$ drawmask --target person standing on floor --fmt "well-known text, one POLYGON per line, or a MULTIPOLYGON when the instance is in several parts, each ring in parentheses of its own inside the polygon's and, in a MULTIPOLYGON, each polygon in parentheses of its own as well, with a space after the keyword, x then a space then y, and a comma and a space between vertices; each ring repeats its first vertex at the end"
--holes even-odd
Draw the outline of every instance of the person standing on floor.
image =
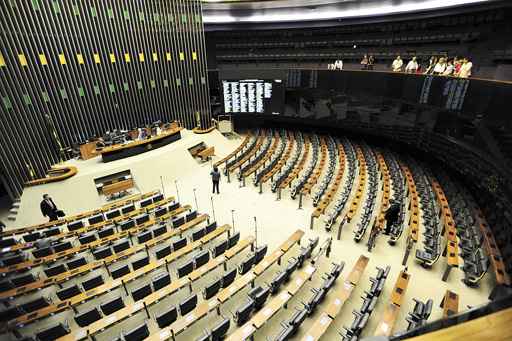
POLYGON ((43 215, 44 216, 49 218, 49 221, 53 221, 58 220, 58 211, 59 211, 56 205, 53 201, 52 198, 50 198, 48 194, 43 194, 43 199, 40 204, 40 208, 43 215))
POLYGON ((210 174, 212 179, 213 187, 213 192, 211 193, 215 193, 215 190, 219 195, 219 184, 221 175, 219 170, 217 166, 214 166, 214 167, 211 173, 210 174))

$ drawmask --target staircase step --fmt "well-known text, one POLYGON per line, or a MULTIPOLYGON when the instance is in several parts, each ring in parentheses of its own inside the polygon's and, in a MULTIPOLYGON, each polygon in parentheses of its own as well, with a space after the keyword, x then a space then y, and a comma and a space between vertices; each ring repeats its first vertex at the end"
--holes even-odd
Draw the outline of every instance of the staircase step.
POLYGON ((16 215, 12 214, 10 215, 6 218, 10 221, 15 221, 16 219, 16 215))
POLYGON ((14 208, 12 208, 8 211, 13 214, 17 214, 18 212, 18 208, 12 207, 14 208))
POLYGON ((12 205, 13 208, 18 208, 19 210, 21 203, 19 201, 15 201, 12 205))

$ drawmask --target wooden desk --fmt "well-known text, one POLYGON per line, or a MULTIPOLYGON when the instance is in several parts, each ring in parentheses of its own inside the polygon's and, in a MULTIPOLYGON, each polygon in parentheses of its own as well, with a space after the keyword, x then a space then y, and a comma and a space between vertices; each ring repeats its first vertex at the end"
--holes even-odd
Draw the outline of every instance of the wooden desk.
MULTIPOLYGON (((280 184, 280 188, 284 189, 290 185, 292 181, 298 177, 304 166, 309 154, 310 144, 308 134, 304 138, 304 151, 302 157, 299 162, 290 173, 284 181, 280 184)), ((264 183, 273 177, 275 173, 279 172, 286 163, 290 157, 295 143, 295 139, 292 133, 289 136, 287 149, 284 155, 272 169, 260 180, 264 183)))
MULTIPOLYGON (((216 296, 209 300, 199 304, 194 310, 179 319, 169 326, 151 334, 146 340, 153 340, 155 341, 169 338, 173 335, 177 335, 206 315, 207 312, 216 309, 220 304, 224 303, 234 296, 238 292, 255 280, 258 275, 256 275, 253 269, 237 279, 230 285, 219 292, 216 296)), ((303 234, 297 233, 301 230, 298 230, 293 234, 280 246, 275 250, 279 251, 283 249, 290 249, 289 245, 291 244, 294 239, 296 244, 299 240, 298 236, 303 234)), ((272 259, 275 259, 274 252, 270 255, 265 257, 260 264, 267 264, 267 266, 260 274, 267 270, 273 263, 272 259)))
POLYGON ((209 158, 215 155, 215 149, 212 145, 211 147, 208 147, 201 151, 197 154, 201 159, 203 162, 209 160, 209 158))
POLYGON ((321 154, 320 158, 320 162, 316 164, 314 169, 310 177, 303 187, 300 193, 306 194, 310 194, 312 188, 316 185, 324 167, 326 162, 327 156, 327 147, 325 137, 321 135, 320 140, 320 150, 321 154))
POLYGON ((264 132, 260 134, 255 145, 253 147, 244 157, 228 168, 228 172, 235 170, 240 167, 252 157, 260 148, 263 143, 263 142, 266 137, 266 133, 264 132))
POLYGON ((444 296, 440 305, 441 308, 443 308, 443 318, 447 318, 458 313, 459 301, 459 297, 456 293, 449 290, 447 290, 444 296))
POLYGON ((445 328, 409 339, 411 341, 429 341, 433 340, 440 341, 465 340, 469 341, 472 340, 512 340, 512 329, 510 326, 512 322, 512 308, 508 308, 494 313, 465 322, 449 327, 445 328))
POLYGON ((201 127, 196 127, 191 130, 196 134, 206 134, 211 132, 215 130, 216 129, 215 126, 211 126, 211 127, 205 129, 199 128, 201 127))
POLYGON ((362 201, 366 184, 367 173, 367 169, 366 162, 364 155, 360 146, 356 145, 355 147, 356 151, 356 156, 359 162, 359 171, 357 183, 357 189, 355 195, 352 200, 347 213, 346 214, 346 218, 349 223, 357 213, 362 201))
POLYGON ((54 182, 62 181, 71 177, 77 174, 78 170, 75 166, 52 166, 48 173, 46 177, 28 181, 24 184, 27 186, 32 186, 44 184, 54 182))
POLYGON ((320 214, 324 214, 327 208, 334 198, 335 195, 342 180, 344 172, 345 164, 345 155, 343 146, 340 142, 337 147, 338 147, 339 163, 338 173, 334 179, 331 183, 328 189, 324 195, 323 198, 318 205, 314 213, 317 218, 320 214))
POLYGON ((251 138, 251 133, 248 133, 245 137, 241 144, 232 152, 225 157, 218 161, 214 163, 214 166, 219 166, 223 163, 229 161, 232 157, 236 156, 236 154, 244 148, 250 140, 251 138))
POLYGON ((133 178, 132 178, 120 181, 107 185, 102 188, 102 193, 106 196, 108 196, 116 194, 120 192, 123 192, 134 187, 134 183, 133 178))
MULTIPOLYGON (((326 308, 320 314, 313 324, 301 340, 304 341, 312 341, 319 340, 325 333, 329 327, 339 314, 344 304, 349 298, 357 285, 368 263, 369 259, 365 256, 361 255, 346 280, 341 283, 334 293, 334 297, 330 300, 326 308)), ((318 308, 322 309, 323 305, 318 308)))
POLYGON ((99 155, 100 154, 96 151, 96 147, 97 141, 92 141, 94 142, 89 142, 81 144, 79 147, 82 160, 86 160, 90 159, 99 155))
POLYGON ((228 341, 245 340, 250 337, 278 312, 281 308, 285 306, 288 302, 312 276, 317 269, 309 263, 304 270, 300 271, 294 279, 287 285, 285 289, 281 290, 279 294, 273 298, 247 322, 242 326, 237 329, 225 339, 228 341))
POLYGON ((410 279, 410 274, 406 273, 405 271, 401 271, 399 274, 392 292, 390 302, 387 306, 383 314, 382 318, 377 327, 374 334, 376 336, 387 336, 391 335, 394 326, 398 317, 402 302, 403 302, 408 284, 410 279))
POLYGON ((244 177, 246 177, 257 171, 272 155, 276 149, 279 142, 279 136, 277 132, 276 132, 273 138, 273 141, 271 145, 260 160, 253 165, 241 175, 244 177))

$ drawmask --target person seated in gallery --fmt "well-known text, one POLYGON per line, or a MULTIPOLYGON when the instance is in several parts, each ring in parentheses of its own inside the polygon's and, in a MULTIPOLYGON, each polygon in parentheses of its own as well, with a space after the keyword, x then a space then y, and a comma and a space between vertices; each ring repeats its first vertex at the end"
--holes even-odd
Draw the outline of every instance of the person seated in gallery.
POLYGON ((414 56, 409 62, 406 67, 405 70, 406 73, 416 73, 418 69, 419 66, 417 60, 416 56, 414 56))
POLYGON ((397 56, 395 60, 393 61, 392 66, 392 71, 395 72, 400 72, 402 71, 403 61, 400 56, 397 56))

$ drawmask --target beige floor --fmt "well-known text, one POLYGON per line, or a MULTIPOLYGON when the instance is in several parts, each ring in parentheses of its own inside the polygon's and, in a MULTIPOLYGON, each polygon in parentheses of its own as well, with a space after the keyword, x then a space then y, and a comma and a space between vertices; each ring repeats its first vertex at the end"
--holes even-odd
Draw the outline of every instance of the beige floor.
MULTIPOLYGON (((326 232, 323 227, 323 219, 316 221, 313 230, 308 229, 312 207, 311 198, 305 197, 302 210, 298 210, 298 202, 290 199, 288 190, 283 191, 281 200, 276 200, 276 194, 272 193, 268 184, 264 185, 262 195, 252 184, 252 179, 243 187, 231 176, 231 184, 222 178, 220 186, 221 195, 212 195, 209 174, 211 167, 210 163, 201 164, 193 159, 186 149, 201 141, 215 146, 217 156, 224 156, 241 143, 240 139, 228 140, 216 131, 206 135, 195 135, 186 130, 181 141, 141 155, 105 164, 98 159, 70 162, 79 166, 79 174, 65 182, 27 188, 22 196, 20 212, 15 227, 43 222, 38 206, 42 193, 49 193, 68 215, 95 208, 103 203, 94 187, 93 179, 113 172, 130 169, 140 192, 145 192, 163 187, 166 196, 178 196, 176 189, 177 184, 180 201, 195 206, 194 191, 196 195, 198 210, 213 216, 212 205, 218 222, 231 224, 233 211, 235 227, 243 236, 254 235, 256 217, 258 244, 267 244, 271 251, 299 227, 306 232, 306 238, 319 236, 322 242, 335 234, 326 232)), ((323 258, 318 264, 319 269, 312 280, 292 300, 287 310, 282 310, 267 323, 256 335, 256 340, 263 340, 278 333, 281 327, 279 323, 293 315, 293 308, 310 297, 310 288, 320 285, 322 273, 329 269, 331 261, 336 262, 344 261, 346 265, 341 277, 345 277, 362 253, 370 258, 368 267, 355 291, 325 336, 325 340, 338 339, 337 331, 351 323, 353 316, 351 311, 360 307, 362 301, 360 297, 369 286, 369 277, 375 274, 375 267, 391 265, 391 272, 376 309, 362 335, 372 335, 382 315, 398 273, 402 269, 401 264, 404 248, 403 238, 393 247, 388 245, 384 237, 380 237, 373 253, 367 253, 365 245, 368 233, 361 243, 357 244, 353 241, 353 224, 343 229, 340 241, 334 241, 330 260, 323 258)), ((404 318, 413 307, 412 297, 423 300, 434 298, 434 308, 430 320, 440 318, 442 311, 438 305, 446 289, 450 289, 460 295, 460 309, 485 303, 493 281, 488 274, 477 289, 468 288, 461 281, 463 274, 460 270, 453 270, 447 283, 441 281, 444 261, 443 257, 431 270, 422 269, 411 256, 408 265, 412 276, 395 331, 404 330, 407 325, 404 318)), ((194 339, 200 335, 203 329, 220 319, 212 314, 179 336, 178 340, 194 339)), ((99 335, 99 340, 108 340, 123 329, 128 331, 145 317, 137 315, 99 335)), ((27 326, 27 332, 36 330, 53 321, 67 318, 72 323, 72 312, 66 312, 27 326)), ((224 316, 229 316, 245 299, 243 291, 221 309, 224 316)), ((256 284, 262 284, 268 281, 279 268, 276 264, 256 284)), ((317 316, 305 321, 296 339, 304 335, 317 316)), ((169 297, 169 302, 175 303, 187 293, 169 297)), ((209 276, 195 288, 199 288, 208 282, 209 276)), ((297 255, 297 247, 290 252, 290 256, 297 255)), ((342 284, 340 277, 333 291, 342 284)), ((0 335, 3 341, 11 338, 0 335)))

